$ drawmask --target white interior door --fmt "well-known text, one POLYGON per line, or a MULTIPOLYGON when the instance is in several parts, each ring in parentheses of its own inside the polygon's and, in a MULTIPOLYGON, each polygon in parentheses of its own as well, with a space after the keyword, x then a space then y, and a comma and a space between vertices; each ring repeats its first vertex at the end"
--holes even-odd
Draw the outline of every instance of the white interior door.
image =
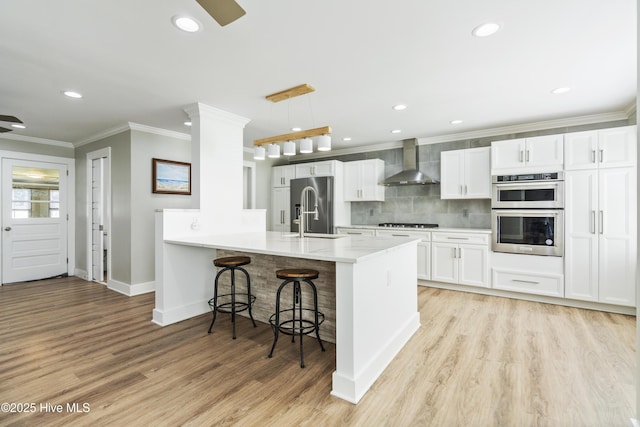
POLYGON ((67 273, 68 266, 67 243, 68 206, 67 181, 67 165, 60 164, 12 159, 2 159, 2 170, 2 283, 9 283, 46 278, 67 273))
POLYGON ((104 209, 105 205, 104 200, 104 158, 92 159, 92 181, 91 189, 92 193, 91 202, 91 218, 92 240, 92 259, 91 280, 102 282, 106 281, 105 275, 106 267, 104 260, 105 249, 105 214, 104 209))

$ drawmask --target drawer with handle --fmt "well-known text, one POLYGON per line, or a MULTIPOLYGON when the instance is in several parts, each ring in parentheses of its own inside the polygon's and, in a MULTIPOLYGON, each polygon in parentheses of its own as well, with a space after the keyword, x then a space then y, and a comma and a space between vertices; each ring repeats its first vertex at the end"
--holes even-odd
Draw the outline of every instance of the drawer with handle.
POLYGON ((520 272, 505 270, 493 268, 493 287, 497 289, 560 297, 564 297, 564 276, 555 274, 543 274, 520 272))
POLYGON ((461 243, 468 244, 477 244, 488 245, 489 241, 489 234, 477 233, 464 233, 442 232, 432 232, 432 241, 435 242, 461 243))

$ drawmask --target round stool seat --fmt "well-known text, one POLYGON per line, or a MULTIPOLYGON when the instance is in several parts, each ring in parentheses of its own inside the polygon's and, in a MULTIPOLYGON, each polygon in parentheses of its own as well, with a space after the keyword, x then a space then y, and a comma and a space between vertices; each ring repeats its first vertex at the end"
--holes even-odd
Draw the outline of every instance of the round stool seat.
POLYGON ((249 264, 251 261, 250 257, 246 256, 229 256, 231 257, 226 257, 215 259, 213 262, 215 266, 220 267, 237 267, 249 264))
POLYGON ((282 279, 315 279, 319 277, 319 273, 317 270, 309 269, 284 269, 280 270, 277 270, 276 273, 277 278, 282 279))

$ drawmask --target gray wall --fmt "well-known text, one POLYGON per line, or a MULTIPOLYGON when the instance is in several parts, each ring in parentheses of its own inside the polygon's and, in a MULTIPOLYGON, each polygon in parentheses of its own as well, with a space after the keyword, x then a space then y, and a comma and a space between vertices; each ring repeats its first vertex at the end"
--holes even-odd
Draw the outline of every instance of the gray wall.
POLYGON ((131 283, 131 162, 130 146, 131 131, 126 131, 77 148, 76 150, 76 268, 88 271, 87 258, 87 236, 86 232, 89 215, 87 195, 87 169, 86 154, 107 147, 111 147, 111 257, 112 261, 110 275, 112 279, 127 284, 131 283))
MULTIPOLYGON (((373 225, 384 222, 436 223, 443 227, 480 228, 490 228, 490 200, 440 200, 440 184, 411 186, 385 187, 385 202, 351 202, 351 224, 373 225)), ((634 124, 636 120, 634 116, 628 120, 549 129, 538 131, 508 134, 419 146, 419 169, 440 181, 440 152, 445 151, 490 146, 492 141, 565 133, 622 126, 634 124)), ((385 178, 402 170, 402 148, 395 149, 309 159, 292 158, 290 163, 297 163, 333 159, 349 161, 377 158, 385 160, 385 178)), ((278 165, 287 164, 287 161, 279 161, 278 165)))
POLYGON ((153 194, 151 190, 152 180, 152 158, 156 158, 184 162, 191 162, 191 142, 165 136, 133 130, 131 134, 131 158, 130 181, 131 196, 130 203, 130 214, 131 274, 131 281, 126 283, 136 284, 149 282, 155 280, 155 210, 167 208, 186 209, 191 208, 191 196, 183 195, 153 194))
POLYGON ((154 250, 154 238, 155 210, 165 208, 190 208, 190 196, 152 194, 151 189, 152 172, 151 170, 152 158, 190 162, 191 156, 190 142, 170 137, 134 130, 125 132, 76 148, 76 228, 77 268, 87 271, 86 227, 88 222, 86 172, 86 153, 111 146, 111 268, 110 277, 114 280, 127 284, 139 284, 153 281, 155 277, 154 250))

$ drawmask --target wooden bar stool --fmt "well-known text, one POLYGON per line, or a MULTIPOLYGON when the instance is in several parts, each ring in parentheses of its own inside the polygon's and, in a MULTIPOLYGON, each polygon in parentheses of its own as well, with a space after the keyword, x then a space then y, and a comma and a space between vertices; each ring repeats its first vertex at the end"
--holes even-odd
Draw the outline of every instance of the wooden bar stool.
POLYGON ((249 264, 252 258, 245 256, 231 256, 215 259, 212 263, 217 267, 222 267, 215 277, 214 288, 214 296, 208 302, 213 314, 212 322, 207 333, 211 333, 218 312, 231 313, 232 327, 232 337, 236 340, 236 330, 235 313, 247 310, 254 327, 257 327, 252 314, 251 308, 257 297, 251 294, 250 279, 248 272, 242 266, 249 264), (247 284, 246 299, 242 300, 238 300, 236 296, 235 285, 235 270, 242 271, 245 275, 247 284), (231 272, 230 292, 226 294, 218 294, 218 282, 220 277, 226 270, 231 272), (219 299, 223 299, 221 304, 219 299))
POLYGON ((276 271, 277 278, 284 280, 277 290, 276 299, 276 310, 274 314, 270 316, 269 320, 274 332, 274 339, 272 347, 268 357, 271 359, 280 333, 292 336, 292 342, 295 342, 295 335, 299 336, 300 346, 300 366, 304 369, 303 349, 302 336, 315 332, 319 344, 324 353, 325 349, 320 338, 319 331, 319 326, 324 322, 325 318, 324 314, 318 311, 318 305, 317 290, 315 285, 311 280, 318 278, 320 272, 310 269, 285 269, 276 271), (289 283, 293 283, 292 295, 293 299, 291 308, 280 310, 280 297, 283 290, 289 283), (313 308, 307 308, 303 307, 301 287, 301 282, 307 283, 313 295, 313 308))

